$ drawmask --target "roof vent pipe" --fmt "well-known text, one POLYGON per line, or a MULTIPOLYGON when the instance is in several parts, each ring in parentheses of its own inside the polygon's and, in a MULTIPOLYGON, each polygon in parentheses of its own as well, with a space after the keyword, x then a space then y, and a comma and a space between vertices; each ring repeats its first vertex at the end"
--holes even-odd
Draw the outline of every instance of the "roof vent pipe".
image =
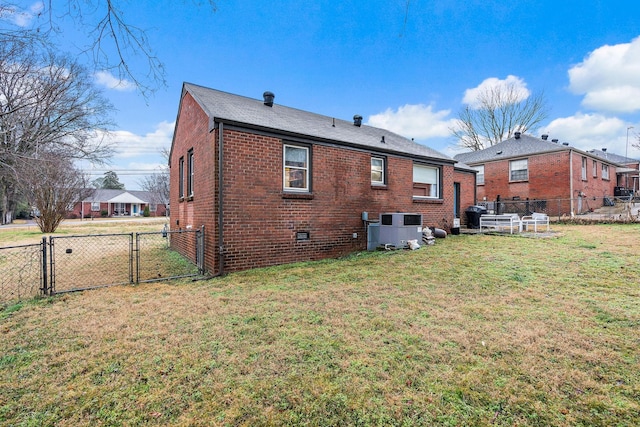
POLYGON ((515 139, 520 139, 521 135, 521 132, 516 132, 514 133, 515 139))
POLYGON ((602 151, 606 153, 607 149, 608 148, 602 148, 602 151))
POLYGON ((355 126, 360 127, 362 123, 362 116, 358 115, 354 115, 353 117, 354 123, 355 126))
POLYGON ((569 146, 569 143, 567 142, 563 142, 562 145, 565 146, 569 146))
POLYGON ((548 135, 547 134, 543 134, 541 137, 543 141, 544 140, 546 141, 548 139, 548 135))
POLYGON ((558 143, 559 140, 557 139, 552 139, 553 144, 554 143, 558 143))
POLYGON ((265 91, 263 94, 264 101, 264 105, 271 107, 273 106, 275 96, 272 92, 268 91, 265 91))

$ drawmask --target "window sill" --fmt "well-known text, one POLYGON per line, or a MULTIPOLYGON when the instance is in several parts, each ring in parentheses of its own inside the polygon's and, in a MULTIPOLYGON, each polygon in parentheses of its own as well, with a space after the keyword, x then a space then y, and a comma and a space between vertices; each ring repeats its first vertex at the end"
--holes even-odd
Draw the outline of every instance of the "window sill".
POLYGON ((388 190, 388 189, 387 185, 383 184, 371 184, 371 189, 376 190, 388 190))
POLYGON ((308 200, 312 200, 315 196, 311 193, 301 193, 287 192, 283 192, 282 194, 282 198, 285 199, 289 199, 308 200))
POLYGON ((184 201, 186 199, 183 197, 179 197, 178 201, 180 202, 180 203, 184 201))
POLYGON ((189 195, 186 199, 186 201, 193 201, 194 198, 192 194, 190 197, 189 195))
POLYGON ((415 203, 434 204, 441 204, 445 203, 443 199, 433 198, 427 198, 414 196, 413 198, 413 202, 415 203))

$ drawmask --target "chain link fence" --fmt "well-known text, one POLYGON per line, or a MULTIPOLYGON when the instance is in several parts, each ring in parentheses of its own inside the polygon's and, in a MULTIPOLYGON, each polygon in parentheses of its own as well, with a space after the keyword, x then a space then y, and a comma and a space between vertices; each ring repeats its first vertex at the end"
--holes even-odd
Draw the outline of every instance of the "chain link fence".
POLYGON ((203 266, 204 244, 204 228, 196 230, 188 230, 135 233, 58 236, 43 237, 42 243, 0 248, 0 305, 37 296, 90 289, 109 286, 165 280, 187 277, 206 277, 203 266), (182 254, 171 248, 172 240, 194 249, 193 254, 182 254))
POLYGON ((46 277, 46 268, 44 268, 42 246, 43 248, 44 240, 43 243, 4 247, 0 247, 0 304, 7 301, 18 301, 34 297, 43 293, 43 289, 44 277, 46 277))
POLYGON ((534 213, 546 213, 550 218, 560 221, 582 220, 628 222, 640 221, 640 200, 627 198, 605 196, 601 198, 589 197, 546 199, 500 199, 492 201, 479 201, 478 205, 484 206, 488 212, 497 214, 510 213, 517 213, 520 217, 534 213))

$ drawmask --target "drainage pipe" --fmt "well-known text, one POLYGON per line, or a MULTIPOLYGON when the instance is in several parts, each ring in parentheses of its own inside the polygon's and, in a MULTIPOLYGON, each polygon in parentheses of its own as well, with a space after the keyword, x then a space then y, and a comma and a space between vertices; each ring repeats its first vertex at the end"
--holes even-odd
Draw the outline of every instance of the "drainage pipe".
POLYGON ((224 273, 224 246, 223 241, 224 235, 223 231, 224 219, 224 192, 223 187, 224 181, 223 177, 224 155, 224 139, 223 135, 224 127, 223 123, 219 121, 218 130, 218 243, 219 265, 219 270, 217 275, 222 276, 224 273))

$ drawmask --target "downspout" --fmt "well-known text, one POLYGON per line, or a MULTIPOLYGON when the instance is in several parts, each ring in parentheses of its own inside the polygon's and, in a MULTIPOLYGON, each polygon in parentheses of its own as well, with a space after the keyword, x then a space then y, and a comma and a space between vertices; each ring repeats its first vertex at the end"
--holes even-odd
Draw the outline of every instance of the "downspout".
POLYGON ((570 169, 570 177, 569 175, 570 183, 569 181, 570 187, 570 216, 573 217, 574 215, 574 201, 573 196, 574 192, 573 177, 573 150, 569 150, 570 158, 569 157, 570 163, 569 161, 570 169))
POLYGON ((218 128, 218 185, 218 242, 219 264, 219 270, 218 275, 222 276, 224 273, 224 240, 223 242, 224 235, 223 231, 224 219, 224 194, 223 187, 224 181, 223 177, 224 155, 224 146, 223 129, 224 125, 220 121, 218 128))

